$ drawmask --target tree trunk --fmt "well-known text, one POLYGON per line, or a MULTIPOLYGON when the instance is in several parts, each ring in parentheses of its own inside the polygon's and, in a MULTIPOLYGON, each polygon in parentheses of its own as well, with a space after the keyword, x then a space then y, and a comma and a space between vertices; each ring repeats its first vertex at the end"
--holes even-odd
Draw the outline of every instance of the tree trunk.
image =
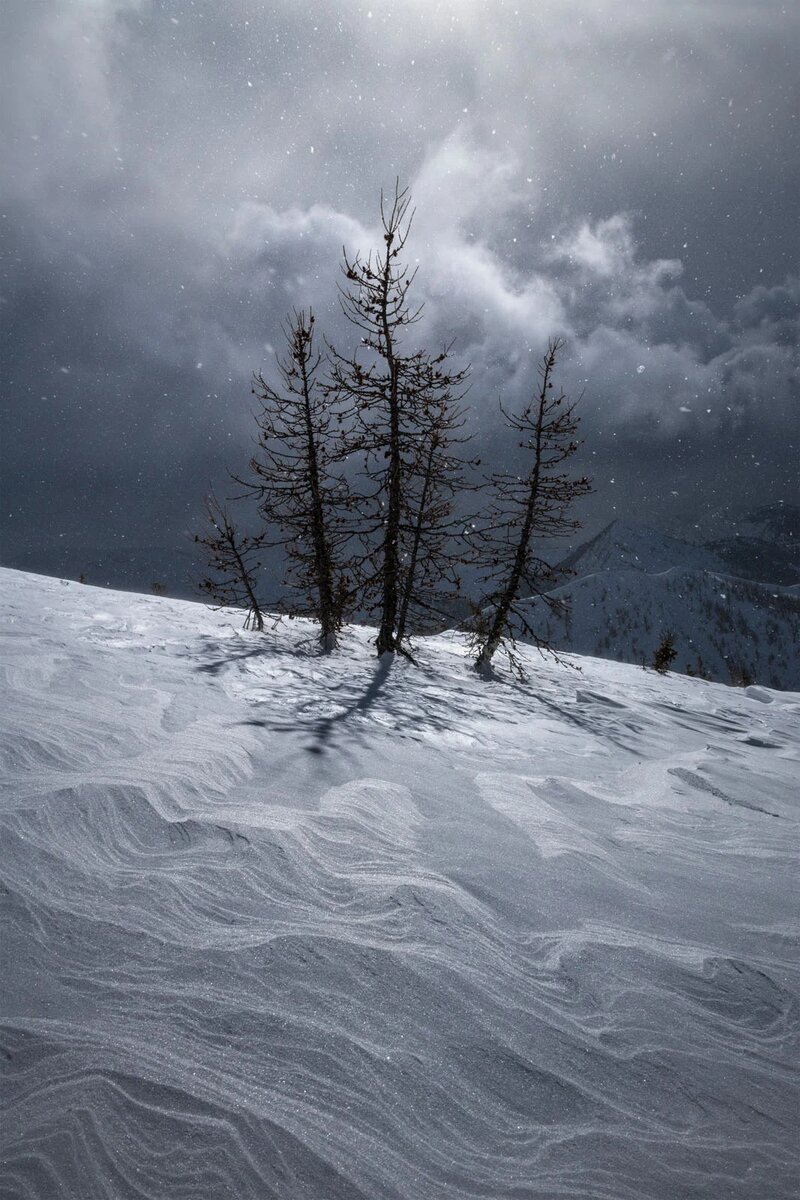
POLYGON ((250 581, 250 576, 246 566, 242 559, 234 538, 230 535, 229 542, 239 568, 241 581, 247 595, 250 606, 250 610, 245 624, 245 628, 253 627, 257 632, 263 632, 263 616, 250 581))
POLYGON ((383 545, 383 590, 381 620, 376 644, 378 656, 388 652, 394 652, 400 647, 396 632, 398 594, 399 542, 402 493, 399 401, 398 392, 398 367, 394 355, 392 337, 388 319, 388 291, 391 278, 391 251, 392 239, 391 234, 387 239, 386 257, 383 274, 382 305, 381 317, 389 377, 389 402, 390 434, 386 524, 383 545))
POLYGON ((326 536, 324 512, 320 484, 316 440, 312 418, 306 361, 303 356, 300 360, 307 444, 307 456, 312 503, 312 530, 315 571, 319 601, 320 645, 325 653, 332 651, 337 645, 338 615, 335 604, 330 554, 326 536))
POLYGON ((437 447, 437 438, 433 436, 429 450, 418 514, 414 529, 411 553, 402 598, 397 626, 397 643, 402 646, 409 607, 412 597, 422 531, 422 523, 424 519, 425 509, 430 488, 434 455, 437 447))
POLYGON ((489 668, 493 657, 500 645, 506 628, 509 613, 514 602, 521 582, 538 503, 543 451, 542 444, 542 433, 545 407, 550 376, 555 357, 552 349, 546 360, 543 382, 539 397, 534 446, 534 462, 529 481, 529 491, 524 520, 511 571, 498 603, 488 636, 480 651, 475 663, 476 670, 484 674, 489 668))

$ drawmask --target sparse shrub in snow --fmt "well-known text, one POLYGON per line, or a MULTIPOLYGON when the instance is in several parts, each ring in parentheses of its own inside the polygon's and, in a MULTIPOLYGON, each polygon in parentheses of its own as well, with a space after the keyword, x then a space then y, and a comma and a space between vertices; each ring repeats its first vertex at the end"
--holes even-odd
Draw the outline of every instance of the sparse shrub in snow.
POLYGON ((755 681, 752 671, 745 665, 739 662, 731 661, 729 664, 730 681, 732 686, 745 688, 753 685, 755 681))
POLYGON ((703 660, 701 655, 698 654, 694 664, 688 663, 685 672, 689 677, 697 677, 710 682, 711 676, 703 660))

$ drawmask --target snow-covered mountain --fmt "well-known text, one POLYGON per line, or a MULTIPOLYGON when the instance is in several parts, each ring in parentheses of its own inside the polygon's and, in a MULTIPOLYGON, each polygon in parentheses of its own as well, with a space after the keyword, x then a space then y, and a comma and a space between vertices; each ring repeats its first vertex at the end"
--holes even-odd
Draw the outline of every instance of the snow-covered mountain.
POLYGON ((788 504, 772 504, 734 514, 729 521, 729 531, 707 543, 708 549, 725 562, 728 573, 751 579, 765 580, 788 586, 800 584, 800 506, 788 504))
POLYGON ((708 547, 699 546, 618 520, 570 556, 565 563, 575 574, 551 594, 566 605, 565 616, 554 615, 542 600, 529 601, 528 609, 533 625, 554 647, 634 663, 650 663, 664 632, 672 631, 678 653, 674 669, 699 673, 721 682, 750 678, 776 688, 800 689, 800 598, 795 589, 733 577, 724 559, 708 547))
POLYGON ((176 601, 96 589, 2 570, 4 704, 0 710, 1 1100, 0 1195, 31 1200, 265 1200, 452 1200, 524 1197, 621 1200, 785 1200, 796 1195, 800 979, 797 877, 800 694, 728 687, 596 659, 573 660, 580 674, 523 649, 530 681, 477 678, 457 633, 419 641, 417 663, 374 659, 369 629, 347 629, 340 652, 320 659, 305 621, 285 622, 261 635, 241 630, 241 615, 176 601))
POLYGON ((800 505, 780 501, 753 508, 739 509, 728 515, 727 522, 732 528, 732 536, 747 537, 792 549, 796 555, 800 549, 800 505))
POLYGON ((627 521, 615 520, 588 542, 579 547, 564 561, 563 566, 579 576, 586 576, 601 572, 629 570, 650 574, 660 573, 678 567, 727 573, 726 561, 706 548, 627 521))

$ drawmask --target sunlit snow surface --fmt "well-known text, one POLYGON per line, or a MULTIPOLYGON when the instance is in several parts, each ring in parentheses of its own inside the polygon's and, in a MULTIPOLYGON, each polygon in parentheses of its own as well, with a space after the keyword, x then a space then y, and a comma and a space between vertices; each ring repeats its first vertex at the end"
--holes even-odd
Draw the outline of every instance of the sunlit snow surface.
POLYGON ((420 643, 418 664, 383 665, 371 656, 367 631, 349 632, 334 658, 315 658, 308 625, 292 621, 262 636, 241 632, 239 615, 4 571, 2 755, 2 1108, 0 1196, 68 1200, 464 1197, 777 1198, 797 1196, 798 1039, 800 1024, 797 900, 800 695, 754 688, 744 691, 586 658, 581 674, 526 653, 531 681, 477 680, 455 635, 420 643))

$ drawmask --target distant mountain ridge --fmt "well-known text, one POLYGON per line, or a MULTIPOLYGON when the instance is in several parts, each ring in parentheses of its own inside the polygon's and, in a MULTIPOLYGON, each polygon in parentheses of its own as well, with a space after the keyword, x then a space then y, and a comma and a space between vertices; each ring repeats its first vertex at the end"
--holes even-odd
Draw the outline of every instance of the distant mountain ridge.
POLYGON ((734 515, 731 520, 732 533, 715 539, 707 543, 708 548, 724 560, 730 572, 746 578, 756 578, 788 586, 800 584, 800 506, 788 504, 772 504, 734 515))
POLYGON ((199 578, 203 566, 200 557, 187 538, 183 544, 130 545, 123 543, 110 547, 79 546, 69 543, 44 550, 36 546, 18 549, 5 555, 3 565, 21 570, 38 572, 83 581, 92 585, 139 592, 149 591, 155 585, 174 597, 197 599, 198 593, 193 581, 199 578))
POLYGON ((800 583, 800 506, 788 504, 772 504, 732 514, 725 533, 718 529, 717 536, 698 543, 620 519, 613 521, 594 537, 574 550, 563 562, 563 566, 584 575, 596 570, 623 569, 643 570, 650 574, 677 566, 714 571, 756 581, 790 586, 800 583))
MULTIPOLYGON (((557 649, 648 665, 664 633, 673 632, 678 653, 674 670, 702 674, 721 682, 751 680, 780 689, 800 689, 800 599, 796 587, 755 579, 746 571, 732 549, 744 545, 735 536, 710 545, 698 545, 619 519, 571 554, 561 565, 573 573, 549 594, 565 605, 565 616, 552 613, 543 599, 530 599, 527 613, 542 638, 557 649)), ((791 564, 794 552, 792 516, 783 524, 754 521, 744 528, 775 529, 787 543, 756 539, 764 547, 761 560, 748 559, 749 570, 755 562, 791 564)))
POLYGON ((736 536, 749 537, 767 541, 785 546, 793 545, 796 552, 800 549, 800 505, 783 502, 761 505, 757 508, 734 511, 731 515, 730 522, 734 528, 736 536))
POLYGON ((611 570, 631 570, 653 574, 680 566, 692 569, 717 571, 726 574, 727 564, 724 558, 706 547, 694 545, 681 539, 629 522, 618 519, 611 523, 592 539, 572 552, 561 565, 581 576, 611 570))

